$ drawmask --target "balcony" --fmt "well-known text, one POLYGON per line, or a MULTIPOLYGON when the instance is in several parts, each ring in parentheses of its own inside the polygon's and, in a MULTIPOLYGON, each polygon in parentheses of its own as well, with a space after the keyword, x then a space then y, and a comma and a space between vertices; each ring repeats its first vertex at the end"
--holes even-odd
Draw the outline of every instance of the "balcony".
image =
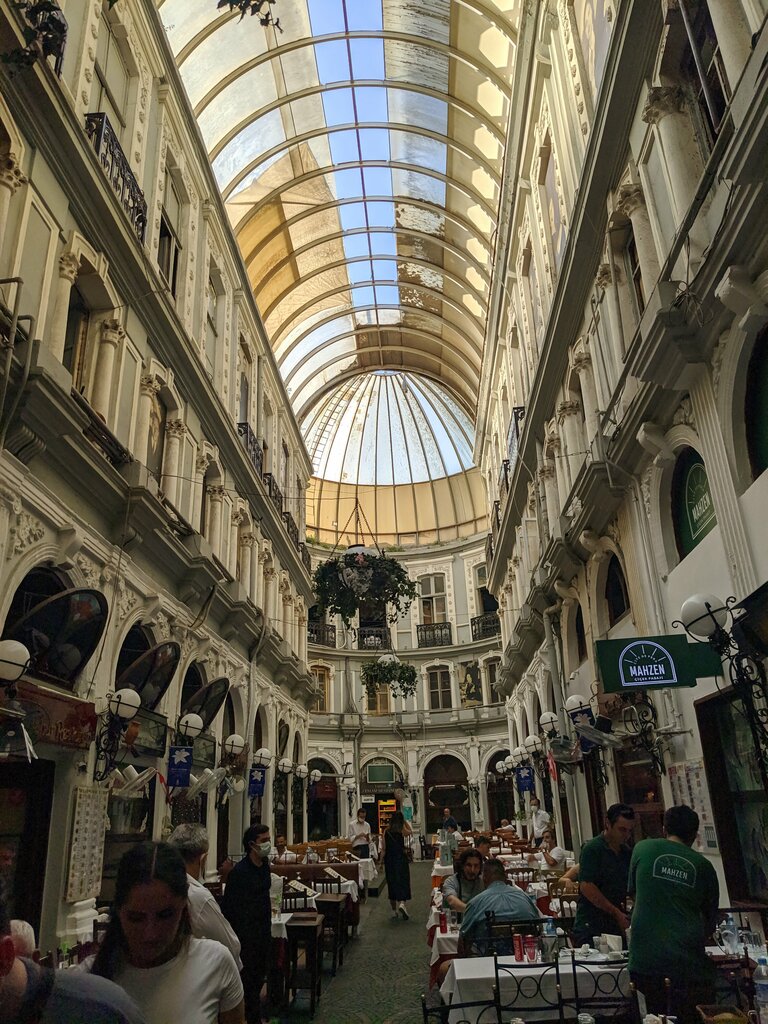
POLYGON ((525 415, 525 407, 518 407, 512 408, 512 416, 510 420, 507 437, 507 452, 509 465, 508 470, 509 476, 511 477, 517 460, 519 441, 521 430, 521 422, 525 415))
POLYGON ((262 477, 263 461, 263 450, 260 442, 254 433, 248 421, 237 423, 238 436, 239 435, 258 477, 262 477))
POLYGON ((418 648, 427 648, 445 646, 450 646, 452 643, 452 624, 449 622, 425 624, 417 624, 417 644, 418 648))
POLYGON ((311 556, 306 546, 303 542, 300 542, 298 546, 302 563, 309 574, 311 574, 312 570, 311 556))
POLYGON ((503 460, 498 480, 498 491, 501 499, 505 498, 509 491, 510 483, 509 473, 510 469, 510 463, 508 459, 503 460))
POLYGON ((360 627, 358 631, 357 646, 359 650, 391 650, 391 637, 390 630, 386 627, 360 627))
MULTIPOLYGON (((52 5, 39 3, 23 5, 27 7, 23 14, 25 19, 35 32, 35 46, 39 48, 45 58, 54 57, 54 71, 57 76, 61 75, 68 30, 68 23, 56 0, 52 0, 52 5)), ((14 4, 18 7, 22 5, 14 4)))
POLYGON ((492 612, 470 618, 471 627, 472 641, 479 641, 492 638, 499 635, 501 631, 500 626, 500 621, 497 612, 492 612))
POLYGON ((282 517, 288 534, 295 547, 298 549, 299 545, 299 535, 298 528, 290 512, 284 511, 282 517))
POLYGON ((501 504, 499 500, 495 500, 493 503, 491 515, 491 530, 494 538, 498 535, 501 523, 501 504))
POLYGON ((283 495, 272 473, 263 473, 263 481, 267 489, 267 492, 276 510, 279 517, 282 517, 283 509, 283 495))
POLYGON ((492 534, 488 533, 486 537, 485 550, 485 559, 489 571, 492 564, 494 555, 494 539, 492 534))
POLYGON ((310 622, 307 627, 307 637, 309 643, 328 648, 336 648, 336 627, 332 625, 327 625, 322 623, 310 622))
POLYGON ((85 120, 85 129, 111 185, 119 199, 139 240, 143 245, 147 221, 147 203, 114 131, 106 115, 102 113, 87 113, 85 120))

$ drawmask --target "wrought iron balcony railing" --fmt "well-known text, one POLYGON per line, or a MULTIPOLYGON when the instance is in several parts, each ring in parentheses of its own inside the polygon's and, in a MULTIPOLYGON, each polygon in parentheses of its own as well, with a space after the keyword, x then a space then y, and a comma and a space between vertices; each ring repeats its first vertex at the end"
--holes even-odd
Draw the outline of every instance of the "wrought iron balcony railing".
POLYGON ((254 433, 249 423, 246 421, 237 423, 238 433, 258 476, 261 477, 263 466, 263 450, 260 442, 254 433))
POLYGON ((425 648, 443 646, 448 646, 452 644, 452 625, 449 621, 444 623, 422 624, 417 624, 417 643, 419 648, 425 648))
POLYGON ((485 558, 486 564, 489 569, 493 561, 494 553, 494 539, 492 534, 488 533, 486 537, 485 550, 485 558))
POLYGON ((391 637, 390 630, 386 627, 360 627, 358 631, 357 645, 359 650, 387 650, 391 649, 391 637))
POLYGON ((282 517, 283 507, 283 495, 272 473, 263 473, 263 481, 267 489, 268 494, 279 516, 282 517))
POLYGON ((499 495, 501 499, 505 498, 509 491, 510 482, 509 477, 510 463, 508 459, 504 459, 502 463, 499 475, 498 484, 499 495))
POLYGON ((507 452, 509 463, 509 474, 511 478, 518 456, 518 449, 521 430, 521 422, 525 415, 525 407, 518 406, 513 408, 507 435, 507 452))
POLYGON ((301 559, 307 572, 311 574, 312 569, 311 556, 306 546, 303 542, 299 542, 299 550, 301 559))
POLYGON ((284 510, 282 517, 286 527, 287 532, 294 545, 298 550, 299 544, 299 537, 298 528, 290 512, 284 510))
POLYGON ((120 143, 105 113, 87 113, 85 120, 85 127, 87 136, 93 145, 112 188, 118 196, 140 242, 144 242, 147 219, 147 204, 143 193, 124 153, 120 143))
POLYGON ((500 505, 502 504, 497 499, 493 504, 491 515, 491 528, 493 536, 496 537, 500 529, 501 521, 500 505))
POLYGON ((471 626, 472 640, 477 641, 492 638, 500 634, 501 630, 499 617, 496 611, 471 618, 471 626))
POLYGON ((332 625, 328 625, 314 622, 310 622, 307 627, 308 642, 320 646, 331 648, 336 648, 336 627, 332 625))

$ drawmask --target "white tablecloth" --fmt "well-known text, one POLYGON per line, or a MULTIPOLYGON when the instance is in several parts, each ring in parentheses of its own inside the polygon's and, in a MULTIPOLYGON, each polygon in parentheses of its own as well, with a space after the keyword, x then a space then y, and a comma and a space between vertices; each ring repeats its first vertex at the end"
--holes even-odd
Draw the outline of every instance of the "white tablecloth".
MULTIPOLYGON (((458 958, 452 961, 440 991, 443 1001, 461 1003, 477 1001, 492 1001, 495 978, 493 957, 458 958)), ((542 996, 557 1007, 556 974, 554 964, 523 964, 515 974, 515 980, 522 976, 534 978, 544 976, 541 982, 542 996)), ((625 965, 609 963, 605 957, 596 956, 590 958, 592 971, 597 970, 599 977, 610 975, 618 980, 621 992, 626 995, 629 990, 629 975, 625 965)), ((476 1022, 480 1020, 483 1024, 492 1019, 490 1011, 480 1006, 454 1011, 448 1016, 450 1024, 460 1021, 476 1022)), ((571 965, 567 960, 561 961, 563 996, 568 999, 573 996, 571 965)), ((515 987, 514 980, 500 973, 500 996, 502 1003, 511 998, 515 987)), ((531 1010, 526 1011, 526 998, 519 997, 514 1007, 527 1022, 534 1021, 543 1015, 531 1010)), ((609 993, 613 988, 613 981, 606 980, 600 985, 609 993)), ((511 958, 500 958, 499 965, 517 963, 511 958)), ((575 1013, 572 1008, 566 1007, 566 1016, 574 1017, 575 1013)))
MULTIPOLYGON (((359 890, 358 885, 354 880, 343 879, 340 884, 340 891, 352 897, 353 902, 357 902, 359 897, 359 890)), ((330 878, 327 881, 337 882, 339 880, 330 878)), ((334 891, 336 891, 334 885, 334 891)))
POLYGON ((449 866, 441 866, 437 860, 432 863, 432 868, 431 872, 433 877, 447 877, 455 872, 453 865, 449 866))
POLYGON ((359 875, 358 880, 358 884, 362 887, 365 882, 374 880, 377 876, 377 869, 372 858, 361 858, 358 862, 359 875))
POLYGON ((440 932, 439 929, 435 931, 430 962, 430 966, 437 962, 440 957, 456 955, 458 950, 458 926, 454 930, 450 930, 445 933, 440 932))
POLYGON ((289 911, 285 913, 281 913, 278 918, 272 918, 271 923, 271 934, 273 939, 287 939, 287 931, 286 924, 292 915, 289 911))

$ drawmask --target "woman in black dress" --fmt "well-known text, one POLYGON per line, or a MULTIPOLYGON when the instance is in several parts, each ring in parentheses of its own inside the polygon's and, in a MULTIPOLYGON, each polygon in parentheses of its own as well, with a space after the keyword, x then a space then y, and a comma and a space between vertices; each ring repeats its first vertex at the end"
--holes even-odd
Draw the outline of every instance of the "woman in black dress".
POLYGON ((382 858, 384 862, 387 886, 394 919, 399 916, 408 921, 409 917, 405 904, 411 897, 409 862, 406 847, 406 836, 410 836, 412 832, 410 825, 405 821, 401 811, 396 811, 391 816, 389 825, 382 838, 383 846, 382 858))

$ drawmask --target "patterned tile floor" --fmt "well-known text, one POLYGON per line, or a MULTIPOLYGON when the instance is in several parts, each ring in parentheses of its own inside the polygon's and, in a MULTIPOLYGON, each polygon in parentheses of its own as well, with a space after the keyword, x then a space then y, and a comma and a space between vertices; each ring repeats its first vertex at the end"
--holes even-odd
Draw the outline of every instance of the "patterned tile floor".
MULTIPOLYGON (((393 920, 385 886, 378 898, 369 898, 362 907, 359 935, 347 945, 344 965, 333 979, 326 970, 323 977, 323 993, 312 1024, 418 1024, 421 1020, 420 996, 427 988, 429 965, 429 949, 426 944, 425 923, 431 885, 431 863, 417 862, 410 866, 412 898, 408 905, 410 921, 393 920)), ((278 1019, 281 1024, 302 1024, 309 1021, 308 994, 299 991, 297 1001, 278 1019)))

